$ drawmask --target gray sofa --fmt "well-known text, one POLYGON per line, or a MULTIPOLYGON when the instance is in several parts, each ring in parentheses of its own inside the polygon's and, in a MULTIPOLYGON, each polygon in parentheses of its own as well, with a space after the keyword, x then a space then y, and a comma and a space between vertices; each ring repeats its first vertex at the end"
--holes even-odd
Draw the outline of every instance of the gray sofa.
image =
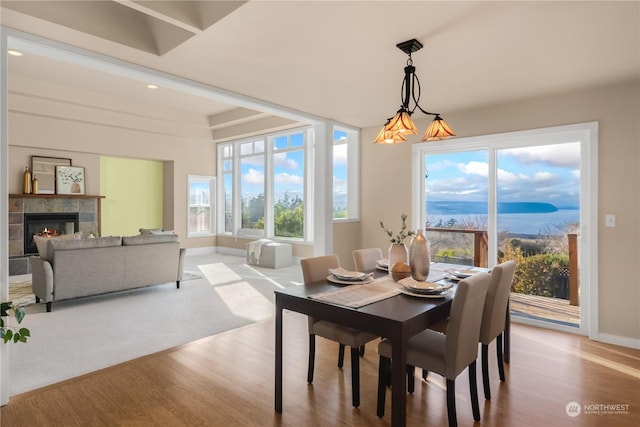
POLYGON ((176 235, 138 235, 125 237, 109 237, 66 240, 51 239, 46 242, 47 250, 39 256, 30 256, 33 290, 37 302, 44 301, 47 305, 47 312, 51 312, 52 302, 137 288, 175 281, 178 289, 180 287, 185 249, 181 248, 176 235))

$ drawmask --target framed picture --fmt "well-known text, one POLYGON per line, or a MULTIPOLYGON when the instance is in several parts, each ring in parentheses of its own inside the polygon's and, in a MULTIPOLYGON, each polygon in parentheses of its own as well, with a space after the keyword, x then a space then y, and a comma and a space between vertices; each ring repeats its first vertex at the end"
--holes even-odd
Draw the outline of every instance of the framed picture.
POLYGON ((83 167, 63 166, 56 166, 56 194, 82 195, 85 194, 85 182, 84 169, 83 167))
POLYGON ((39 194, 56 194, 55 188, 56 182, 56 166, 71 166, 71 159, 67 158, 46 157, 38 156, 31 156, 31 172, 33 177, 37 177, 38 181, 39 194))

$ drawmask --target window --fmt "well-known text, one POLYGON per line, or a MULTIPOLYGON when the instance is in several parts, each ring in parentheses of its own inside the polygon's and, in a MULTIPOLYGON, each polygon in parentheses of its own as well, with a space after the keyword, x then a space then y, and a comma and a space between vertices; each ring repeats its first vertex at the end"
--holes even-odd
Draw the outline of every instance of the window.
POLYGON ((224 233, 254 236, 305 239, 305 215, 307 207, 305 205, 306 159, 307 141, 312 133, 310 128, 290 132, 265 136, 218 145, 219 173, 224 201, 221 209, 224 213, 224 224, 221 224, 224 233))
POLYGON ((358 162, 353 159, 358 159, 358 133, 354 131, 335 127, 333 133, 333 220, 356 219, 359 217, 358 202, 358 177, 359 173, 358 162))
POLYGON ((191 237, 214 235, 213 223, 214 210, 213 206, 215 190, 215 177, 205 176, 198 176, 188 175, 188 236, 191 237))

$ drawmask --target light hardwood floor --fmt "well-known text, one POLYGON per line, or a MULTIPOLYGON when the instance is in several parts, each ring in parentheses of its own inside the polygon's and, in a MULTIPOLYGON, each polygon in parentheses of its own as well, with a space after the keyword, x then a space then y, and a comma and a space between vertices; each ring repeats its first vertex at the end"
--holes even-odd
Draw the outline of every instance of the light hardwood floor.
MULTIPOLYGON (((285 361, 283 415, 274 412, 274 322, 270 320, 227 332, 44 388, 13 397, 1 410, 1 426, 373 426, 390 426, 390 400, 388 396, 385 418, 376 417, 376 395, 378 358, 375 343, 368 345, 365 356, 361 361, 361 405, 357 410, 351 406, 350 374, 348 356, 343 371, 336 367, 337 344, 317 338, 315 379, 313 385, 306 384, 307 342, 306 317, 285 311, 284 322, 285 361)), ((512 358, 506 369, 507 381, 500 384, 495 363, 495 344, 490 347, 492 401, 483 401, 479 368, 478 375, 482 419, 480 426, 640 426, 640 351, 593 342, 583 337, 514 324, 512 331, 512 358), (603 407, 587 406, 593 413, 569 417, 565 408, 572 400, 583 405, 628 405, 628 414, 605 414, 603 407)), ((407 398, 407 426, 447 425, 444 381, 437 375, 431 375, 426 383, 417 381, 415 393, 407 398)), ((473 425, 468 393, 468 378, 465 371, 456 382, 459 426, 473 425)))

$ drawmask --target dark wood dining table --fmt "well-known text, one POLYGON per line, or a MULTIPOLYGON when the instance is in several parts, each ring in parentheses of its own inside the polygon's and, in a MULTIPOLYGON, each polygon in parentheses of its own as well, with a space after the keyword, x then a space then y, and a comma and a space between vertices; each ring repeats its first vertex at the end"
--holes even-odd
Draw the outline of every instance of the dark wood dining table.
POLYGON ((448 317, 452 299, 451 295, 440 299, 421 298, 400 294, 357 308, 327 303, 309 297, 312 295, 340 288, 327 280, 292 288, 275 290, 276 319, 275 324, 275 410, 281 414, 283 410, 283 310, 289 310, 311 316, 317 319, 324 319, 386 338, 392 342, 392 360, 399 362, 392 364, 392 405, 391 410, 392 426, 404 426, 406 422, 406 352, 408 339, 426 329, 430 326, 448 317))

